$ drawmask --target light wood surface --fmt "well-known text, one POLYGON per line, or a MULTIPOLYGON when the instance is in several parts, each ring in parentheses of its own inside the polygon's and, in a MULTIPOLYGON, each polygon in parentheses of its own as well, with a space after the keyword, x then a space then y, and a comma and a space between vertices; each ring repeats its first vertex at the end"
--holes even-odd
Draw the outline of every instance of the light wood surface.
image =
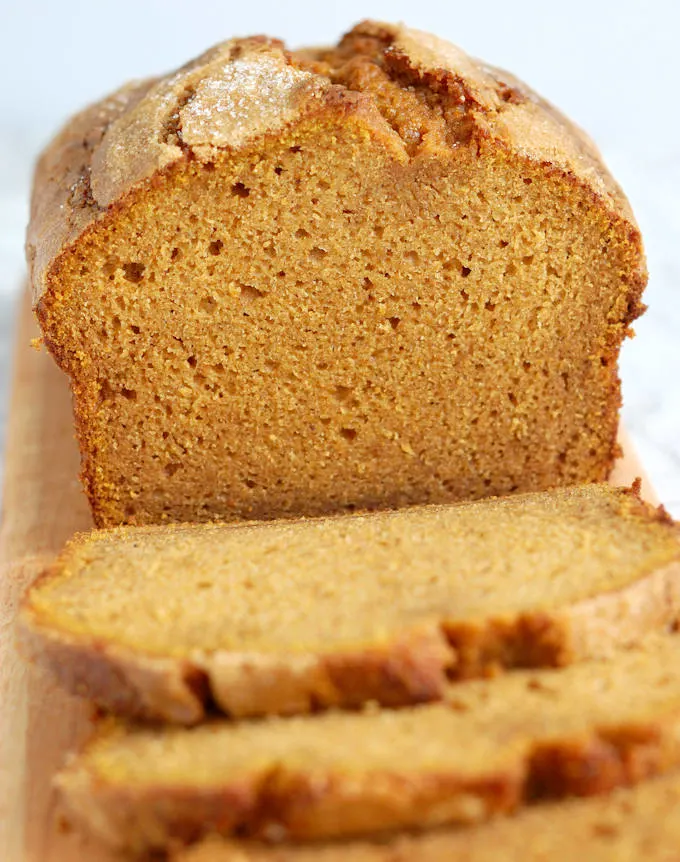
MULTIPOLYGON (((66 752, 79 744, 91 728, 91 709, 84 703, 62 693, 39 671, 25 667, 15 652, 13 637, 14 614, 22 593, 74 532, 92 527, 89 512, 77 479, 78 455, 73 433, 70 397, 66 380, 44 351, 39 352, 29 345, 36 333, 26 297, 20 315, 6 460, 3 519, 0 534, 0 862, 113 862, 113 856, 60 826, 58 806, 50 786, 51 777, 62 762, 66 752)), ((618 464, 611 481, 626 485, 643 472, 624 439, 627 455, 618 464)), ((642 492, 654 501, 653 491, 645 481, 642 492)))

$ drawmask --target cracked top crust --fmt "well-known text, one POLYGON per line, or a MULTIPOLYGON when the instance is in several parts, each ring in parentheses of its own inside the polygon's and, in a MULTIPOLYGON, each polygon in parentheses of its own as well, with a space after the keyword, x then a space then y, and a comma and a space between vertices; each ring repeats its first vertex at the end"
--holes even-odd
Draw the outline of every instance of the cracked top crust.
POLYGON ((274 133, 314 111, 340 103, 352 91, 352 101, 370 111, 384 127, 385 139, 395 140, 404 159, 436 156, 442 149, 471 144, 482 136, 526 159, 558 171, 592 192, 594 201, 638 231, 629 204, 587 136, 550 105, 514 77, 476 61, 451 44, 432 35, 406 27, 364 22, 349 32, 335 49, 288 52, 281 42, 265 37, 238 38, 219 44, 185 66, 161 78, 131 83, 73 117, 42 154, 35 174, 26 249, 35 304, 48 288, 50 271, 62 251, 132 192, 172 165, 191 157, 208 163, 220 152, 244 149, 266 133, 274 133), (365 73, 368 62, 415 104, 415 95, 430 112, 435 104, 439 120, 430 136, 412 128, 401 128, 393 116, 393 106, 384 103, 383 92, 365 73))

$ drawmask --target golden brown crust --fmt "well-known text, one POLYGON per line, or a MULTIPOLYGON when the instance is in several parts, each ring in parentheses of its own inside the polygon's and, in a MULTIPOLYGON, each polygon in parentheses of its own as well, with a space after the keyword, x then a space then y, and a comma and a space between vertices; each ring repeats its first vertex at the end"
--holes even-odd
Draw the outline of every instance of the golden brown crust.
MULTIPOLYGON (((179 70, 161 78, 127 86, 73 118, 43 153, 36 171, 27 244, 34 299, 36 305, 50 284, 50 272, 64 249, 134 189, 188 156, 209 161, 216 149, 236 149, 299 118, 306 110, 337 98, 337 91, 324 76, 299 68, 278 41, 259 37, 233 40, 219 44, 179 70), (259 101, 251 98, 256 91, 261 97, 259 101), (201 120, 210 114, 210 124, 201 120)), ((443 87, 459 91, 479 135, 519 156, 557 171, 592 191, 594 204, 607 206, 612 216, 630 222, 631 240, 642 245, 630 205, 586 135, 545 100, 513 76, 479 63, 451 44, 428 33, 399 26, 364 22, 347 36, 377 35, 384 40, 387 67, 416 79, 436 93, 443 87)), ((642 261, 638 279, 644 285, 647 275, 642 261)))
POLYGON ((541 806, 472 830, 441 830, 422 835, 404 834, 373 842, 363 841, 306 846, 281 845, 270 847, 254 842, 223 841, 213 838, 189 849, 176 848, 171 855, 172 862, 345 862, 350 859, 354 862, 442 862, 449 859, 458 862, 497 862, 502 847, 502 859, 511 862, 572 862, 578 858, 593 862, 676 862, 680 840, 680 775, 672 774, 633 788, 624 788, 606 796, 541 806))
MULTIPOLYGON (((318 764, 312 759, 305 769, 295 757, 263 755, 252 768, 216 776, 213 782, 155 778, 124 779, 123 775, 106 771, 116 765, 116 753, 95 757, 90 754, 112 732, 140 756, 133 742, 136 730, 118 726, 104 730, 60 776, 59 785, 72 819, 116 847, 137 850, 168 847, 174 841, 193 842, 212 832, 226 836, 238 835, 264 839, 302 841, 342 838, 400 828, 480 823, 500 813, 547 799, 604 794, 618 787, 635 784, 679 766, 680 701, 672 683, 654 707, 645 708, 626 692, 623 678, 624 693, 605 719, 597 704, 597 686, 591 686, 592 702, 572 705, 576 719, 555 730, 549 719, 514 740, 511 720, 505 735, 498 729, 498 751, 493 748, 477 771, 465 767, 465 745, 457 757, 434 771, 396 760, 390 770, 372 765, 370 753, 363 769, 318 764)), ((432 707, 415 710, 410 720, 427 745, 428 722, 417 723, 432 707)), ((439 744, 455 750, 455 723, 448 732, 440 728, 434 732, 439 744)), ((534 686, 556 685, 546 672, 533 680, 534 686)), ((224 736, 213 739, 213 750, 230 743, 228 727, 224 736)), ((480 720, 483 709, 467 714, 471 724, 480 720)), ((368 714, 357 719, 368 724, 381 717, 368 714)), ((348 730, 348 746, 359 729, 348 730)), ((182 739, 175 738, 172 745, 182 746, 182 739)), ((373 740, 375 729, 364 731, 373 740)), ((458 709, 452 696, 452 710, 458 709)), ((659 676, 657 668, 649 676, 659 676)))
POLYGON ((514 810, 521 801, 522 770, 515 764, 494 776, 486 775, 478 779, 448 774, 401 775, 397 767, 393 772, 373 773, 364 777, 297 773, 272 765, 260 773, 211 787, 180 786, 137 789, 110 785, 89 773, 86 765, 77 760, 60 774, 56 781, 68 817, 116 849, 140 853, 177 844, 191 844, 212 833, 224 835, 245 835, 267 840, 291 839, 314 840, 330 836, 340 837, 405 827, 435 826, 449 822, 470 823, 486 821, 496 815, 514 810))
POLYGON ((87 697, 114 713, 131 717, 192 724, 206 717, 206 708, 215 705, 232 717, 304 713, 335 706, 356 707, 372 700, 394 707, 442 699, 447 683, 446 671, 453 659, 451 650, 438 630, 393 643, 382 649, 369 647, 352 653, 324 655, 274 655, 218 652, 195 660, 141 654, 113 643, 98 643, 47 627, 25 613, 19 630, 22 652, 49 670, 68 691, 87 697))
POLYGON ((101 219, 117 209, 138 185, 153 181, 155 175, 191 156, 209 161, 216 148, 236 148, 295 119, 329 89, 329 83, 289 66, 279 43, 260 37, 222 42, 169 76, 126 86, 101 102, 88 107, 71 120, 43 153, 36 168, 26 250, 35 305, 49 287, 51 267, 58 267, 60 254, 101 219))

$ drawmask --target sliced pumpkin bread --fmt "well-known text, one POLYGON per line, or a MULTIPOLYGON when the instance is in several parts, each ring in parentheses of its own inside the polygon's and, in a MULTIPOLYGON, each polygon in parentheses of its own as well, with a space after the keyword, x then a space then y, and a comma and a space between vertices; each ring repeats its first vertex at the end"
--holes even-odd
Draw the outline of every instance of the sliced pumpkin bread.
POLYGON ((514 817, 500 818, 473 830, 445 829, 422 835, 401 835, 385 840, 291 847, 285 844, 275 847, 212 839, 190 848, 176 851, 171 857, 172 862, 450 862, 572 862, 579 859, 589 862, 677 862, 680 858, 680 775, 674 773, 631 788, 618 789, 608 796, 574 800, 543 806, 522 812, 514 817))
POLYGON ((319 707, 358 706, 370 699, 391 706, 441 699, 449 679, 482 676, 501 668, 556 666, 607 653, 617 644, 634 642, 649 630, 675 620, 680 608, 680 547, 676 525, 661 511, 644 504, 635 492, 600 484, 488 501, 323 519, 244 525, 215 525, 114 529, 77 537, 27 595, 20 628, 26 651, 49 668, 70 688, 121 714, 189 723, 202 719, 209 702, 234 716, 306 712, 319 707))
POLYGON ((642 645, 623 650, 611 659, 578 664, 562 670, 521 671, 494 679, 469 681, 451 687, 446 701, 397 710, 331 711, 312 716, 274 717, 239 724, 219 719, 193 727, 148 727, 110 719, 57 779, 72 820, 113 846, 139 851, 193 841, 213 832, 270 839, 312 840, 373 833, 403 827, 430 827, 451 823, 476 823, 540 799, 601 793, 680 766, 680 635, 652 635, 642 645))

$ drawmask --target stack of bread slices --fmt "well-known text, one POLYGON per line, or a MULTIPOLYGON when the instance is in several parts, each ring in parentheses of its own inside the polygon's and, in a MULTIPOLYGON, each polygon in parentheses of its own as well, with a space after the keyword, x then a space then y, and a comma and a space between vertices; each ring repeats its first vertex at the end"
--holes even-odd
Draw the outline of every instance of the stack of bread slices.
POLYGON ((492 853, 497 834, 509 836, 518 853, 549 831, 553 809, 562 824, 632 805, 624 829, 636 829, 637 789, 592 803, 570 801, 557 809, 551 800, 606 794, 678 768, 678 777, 658 781, 639 796, 646 823, 650 794, 680 793, 680 637, 668 631, 680 612, 680 547, 676 525, 632 490, 597 484, 473 503, 260 524, 133 527, 105 530, 77 537, 27 595, 20 628, 26 649, 75 692, 86 693, 113 714, 56 780, 73 821, 118 848, 138 853, 175 848, 216 835, 204 858, 297 858, 290 843, 314 843, 300 854, 344 854, 347 839, 369 858, 388 859, 403 846, 407 858, 458 858, 458 852, 492 853), (401 830, 435 830, 437 836, 403 837, 401 830))
POLYGON ((618 348, 640 306, 645 271, 639 235, 625 200, 584 135, 523 85, 433 37, 402 28, 365 22, 333 49, 288 52, 274 39, 233 40, 163 79, 133 85, 76 118, 47 150, 38 168, 29 241, 36 307, 47 345, 72 380, 85 486, 100 530, 75 537, 26 595, 18 630, 24 653, 103 711, 91 739, 54 780, 73 825, 130 857, 162 852, 177 862, 603 859, 667 859, 680 838, 680 539, 675 522, 632 489, 604 484, 616 454, 618 348))

